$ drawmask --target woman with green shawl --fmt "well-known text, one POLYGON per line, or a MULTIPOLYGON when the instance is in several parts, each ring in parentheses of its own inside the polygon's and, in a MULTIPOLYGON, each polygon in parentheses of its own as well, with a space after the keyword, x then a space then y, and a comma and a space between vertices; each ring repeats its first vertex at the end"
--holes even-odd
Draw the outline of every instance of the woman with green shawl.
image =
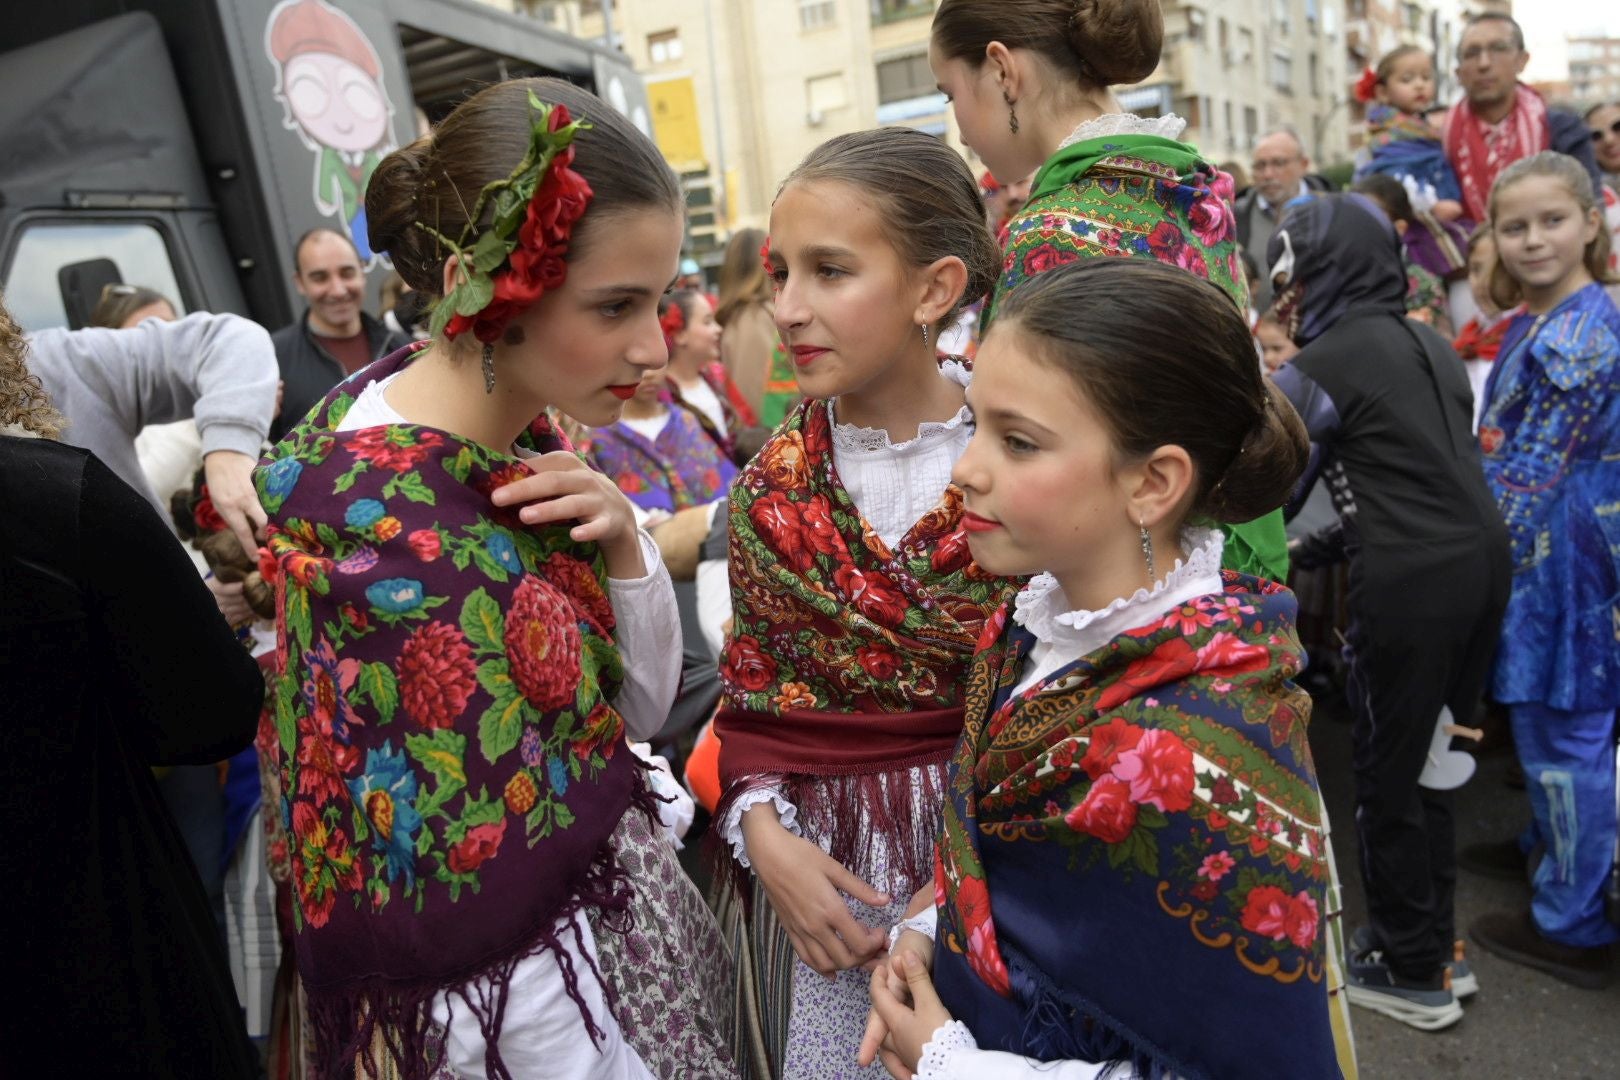
MULTIPOLYGON (((1038 169, 1028 202, 1009 222, 1001 276, 981 328, 986 330, 1004 296, 1037 273, 1086 257, 1147 257, 1178 266, 1221 286, 1244 311, 1249 301, 1231 207, 1231 178, 1203 160, 1194 146, 1177 141, 1186 122, 1172 115, 1148 120, 1124 111, 1108 87, 1141 81, 1157 67, 1164 30, 1157 0, 943 0, 934 20, 929 60, 940 87, 951 100, 962 140, 997 177, 1020 177, 1038 169)), ((1280 511, 1227 528, 1226 568, 1281 582, 1287 578, 1286 536, 1280 511)))

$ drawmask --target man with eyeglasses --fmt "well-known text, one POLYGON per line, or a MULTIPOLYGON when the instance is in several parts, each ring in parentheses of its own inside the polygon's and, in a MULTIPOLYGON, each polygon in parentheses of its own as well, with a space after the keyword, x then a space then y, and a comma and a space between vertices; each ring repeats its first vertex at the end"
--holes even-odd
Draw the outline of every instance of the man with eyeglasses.
MULTIPOLYGON (((1234 203, 1239 243, 1259 267, 1265 268, 1267 247, 1288 202, 1313 191, 1326 190, 1331 186, 1322 178, 1310 173, 1310 162, 1299 135, 1290 128, 1278 128, 1264 134, 1256 144, 1251 164, 1253 183, 1234 203)), ((1251 303, 1257 311, 1264 312, 1271 305, 1272 289, 1269 273, 1261 273, 1251 303)))
POLYGON ((1444 122, 1444 147, 1461 185, 1466 216, 1475 221, 1487 220, 1489 190, 1502 169, 1518 160, 1549 148, 1575 157, 1590 171, 1595 185, 1601 183, 1586 123, 1573 113, 1548 107, 1539 94, 1518 80, 1529 59, 1520 25, 1508 15, 1489 13, 1471 17, 1463 31, 1455 73, 1466 97, 1451 107, 1444 122))

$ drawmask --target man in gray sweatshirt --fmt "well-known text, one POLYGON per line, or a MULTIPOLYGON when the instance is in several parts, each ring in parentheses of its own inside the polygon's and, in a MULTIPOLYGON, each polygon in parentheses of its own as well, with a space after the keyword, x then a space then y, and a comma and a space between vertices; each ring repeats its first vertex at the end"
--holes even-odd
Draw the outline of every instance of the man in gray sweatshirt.
POLYGON ((151 318, 130 329, 40 330, 29 335, 29 365, 69 424, 61 440, 93 451, 102 462, 157 506, 165 521, 169 518, 167 503, 151 487, 140 469, 133 441, 145 425, 194 418, 201 436, 206 481, 213 504, 249 553, 257 548, 256 534, 267 521, 250 479, 276 407, 278 368, 268 332, 247 319, 227 314, 194 314, 170 323, 151 318))

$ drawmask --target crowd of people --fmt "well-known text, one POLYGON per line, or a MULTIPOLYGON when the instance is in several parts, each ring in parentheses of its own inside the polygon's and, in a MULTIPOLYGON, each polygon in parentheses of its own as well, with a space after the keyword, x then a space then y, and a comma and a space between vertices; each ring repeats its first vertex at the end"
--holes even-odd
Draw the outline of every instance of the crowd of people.
POLYGON ((543 77, 492 84, 376 167, 364 195, 370 242, 397 274, 376 317, 353 239, 319 228, 296 240, 294 284, 308 309, 274 335, 238 316, 192 313, 140 286, 109 285, 88 329, 23 332, 0 309, 0 635, 23 753, 8 756, 7 805, 27 844, 19 967, 61 973, 17 1005, 19 1028, 94 1032, 60 1059, 100 1063, 120 1047, 130 1075, 415 1078, 1356 1077, 1351 1003, 1428 1032, 1456 1024, 1479 986, 1453 912, 1459 867, 1525 882, 1525 908, 1483 915, 1467 933, 1490 953, 1588 989, 1613 981, 1620 604, 1620 102, 1567 113, 1523 85, 1524 34, 1503 14, 1471 18, 1457 47, 1460 101, 1441 109, 1433 57, 1402 46, 1364 75, 1369 137, 1348 192, 1333 191, 1286 128, 1256 141, 1250 186, 1182 140, 1182 119, 1128 114, 1110 89, 1153 72, 1165 39, 1157 0, 942 0, 928 58, 980 175, 940 139, 899 126, 832 137, 783 178, 765 227, 731 236, 713 294, 684 247, 684 193, 650 139, 586 89, 543 77), (1315 675, 1339 662, 1353 727, 1354 828, 1367 925, 1343 927, 1335 846, 1307 739, 1315 675), (1503 716, 1527 784, 1525 834, 1458 853, 1451 807, 1477 715, 1503 716), (698 802, 706 812, 712 880, 706 897, 678 859, 698 802), (1312 626, 1311 598, 1338 588, 1343 654, 1312 626))

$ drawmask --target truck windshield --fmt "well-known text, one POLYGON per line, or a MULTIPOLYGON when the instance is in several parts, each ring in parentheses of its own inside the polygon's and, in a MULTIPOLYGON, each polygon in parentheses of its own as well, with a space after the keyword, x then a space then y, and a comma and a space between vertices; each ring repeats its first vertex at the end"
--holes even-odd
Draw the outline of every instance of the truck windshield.
POLYGON ((121 282, 153 289, 167 297, 182 316, 186 311, 167 246, 159 230, 146 222, 39 222, 24 226, 5 278, 4 301, 16 321, 27 331, 70 325, 57 273, 64 267, 94 259, 109 259, 116 265, 121 282))

